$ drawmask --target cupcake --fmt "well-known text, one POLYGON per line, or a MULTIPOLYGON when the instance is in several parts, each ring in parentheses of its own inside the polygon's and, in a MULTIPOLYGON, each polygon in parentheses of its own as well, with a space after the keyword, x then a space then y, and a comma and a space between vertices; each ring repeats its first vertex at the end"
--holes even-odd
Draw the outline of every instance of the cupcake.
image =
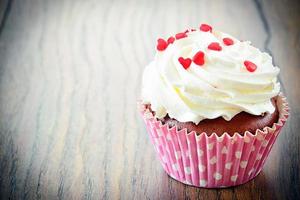
POLYGON ((164 169, 169 176, 183 183, 199 187, 213 188, 234 186, 245 183, 259 174, 280 131, 288 117, 288 106, 285 98, 280 92, 280 85, 277 79, 280 69, 272 64, 272 59, 270 55, 252 46, 249 41, 241 41, 228 34, 215 30, 207 24, 201 24, 198 29, 190 29, 165 39, 157 39, 156 54, 154 60, 144 69, 141 100, 139 103, 140 111, 145 122, 150 138, 164 169))

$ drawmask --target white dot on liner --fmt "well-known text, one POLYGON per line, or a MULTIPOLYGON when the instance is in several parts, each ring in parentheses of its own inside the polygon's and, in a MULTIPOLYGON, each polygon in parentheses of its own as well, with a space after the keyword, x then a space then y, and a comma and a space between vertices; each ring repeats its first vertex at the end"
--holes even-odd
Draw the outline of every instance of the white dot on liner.
POLYGON ((215 174, 213 175, 216 180, 218 180, 222 179, 222 175, 220 173, 216 172, 217 173, 213 173, 215 174))
POLYGON ((255 151, 255 146, 251 146, 251 151, 250 149, 251 153, 253 151, 255 151))
POLYGON ((209 161, 211 165, 216 164, 217 160, 217 157, 215 156, 213 156, 209 161))
POLYGON ((256 158, 256 160, 260 160, 262 158, 262 154, 258 154, 256 158))
POLYGON ((225 168, 227 169, 231 169, 232 164, 233 163, 229 162, 225 164, 225 168))
POLYGON ((208 149, 211 150, 213 149, 214 145, 214 143, 210 143, 209 145, 208 143, 208 149))
POLYGON ((217 140, 218 142, 222 142, 224 140, 224 136, 222 137, 218 137, 217 140))
POLYGON ((200 186, 205 187, 207 185, 207 181, 203 179, 200 179, 200 186))
POLYGON ((235 157, 239 159, 240 157, 241 159, 241 151, 236 151, 235 153, 235 157))
POLYGON ((241 161, 240 164, 241 169, 242 168, 246 168, 248 162, 246 161, 241 161))
POLYGON ((185 167, 184 169, 185 173, 189 175, 190 173, 191 175, 191 168, 189 167, 185 167))
POLYGON ((154 142, 158 145, 160 145, 160 143, 159 138, 154 138, 154 142))
POLYGON ((162 136, 163 134, 162 130, 161 129, 157 129, 157 134, 158 136, 162 136))
POLYGON ((170 141, 172 140, 172 138, 170 134, 167 134, 166 139, 170 141))
POLYGON ((176 163, 172 165, 172 167, 174 171, 178 171, 178 164, 176 163))
POLYGON ((232 176, 231 177, 231 181, 235 182, 237 180, 238 176, 239 175, 234 175, 232 176))
POLYGON ((162 160, 164 163, 167 163, 167 158, 164 156, 163 155, 162 160))
POLYGON ((175 153, 175 157, 177 160, 181 158, 181 152, 180 151, 176 151, 175 153))
POLYGON ((224 146, 221 151, 222 154, 227 154, 228 152, 228 150, 226 146, 224 146))
POLYGON ((206 168, 207 167, 201 164, 199 164, 198 167, 200 172, 204 172, 206 168))
POLYGON ((266 147, 268 145, 268 141, 267 140, 263 140, 262 145, 264 147, 266 147))
POLYGON ((198 156, 203 156, 203 150, 199 149, 197 149, 197 152, 198 156))

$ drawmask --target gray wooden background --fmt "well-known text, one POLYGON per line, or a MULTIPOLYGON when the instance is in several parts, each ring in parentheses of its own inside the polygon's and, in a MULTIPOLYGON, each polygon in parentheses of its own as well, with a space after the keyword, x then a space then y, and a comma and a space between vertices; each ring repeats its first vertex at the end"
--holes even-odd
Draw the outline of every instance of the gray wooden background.
POLYGON ((0 199, 181 199, 300 199, 300 80, 300 16, 299 1, 284 1, 208 0, 195 1, 105 0, 1 0, 0 7, 0 193, 0 199), (231 34, 241 39, 252 41, 254 45, 274 56, 274 63, 281 68, 280 80, 282 84, 282 90, 288 98, 291 108, 291 115, 282 133, 279 137, 262 172, 256 179, 242 186, 226 189, 200 189, 183 185, 168 177, 157 160, 142 122, 136 108, 136 101, 139 97, 143 67, 154 58, 156 39, 176 33, 190 27, 198 27, 201 22, 209 23, 215 28, 231 34))

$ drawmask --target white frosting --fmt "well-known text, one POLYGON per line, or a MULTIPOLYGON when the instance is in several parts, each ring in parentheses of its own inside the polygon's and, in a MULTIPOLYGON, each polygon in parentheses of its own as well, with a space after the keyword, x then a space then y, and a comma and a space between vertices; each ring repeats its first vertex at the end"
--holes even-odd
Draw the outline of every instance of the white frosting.
POLYGON ((157 52, 154 60, 145 68, 143 76, 142 99, 145 104, 151 104, 151 109, 156 112, 156 117, 163 118, 167 113, 170 117, 182 122, 187 122, 191 121, 197 124, 204 119, 212 119, 222 116, 225 120, 229 120, 237 114, 243 111, 255 115, 260 115, 266 112, 272 113, 275 109, 271 102, 271 98, 279 94, 280 85, 277 81, 277 76, 279 72, 279 68, 272 65, 272 59, 269 54, 265 53, 250 45, 248 41, 242 42, 227 34, 215 31, 211 32, 196 31, 188 33, 188 37, 176 41, 168 46, 166 50, 157 52), (192 63, 188 69, 184 69, 178 61, 178 57, 191 58, 200 50, 205 53, 205 64, 201 66, 192 63), (244 65, 244 60, 249 60, 257 65, 256 71, 252 72, 247 71, 244 65), (222 51, 216 51, 210 50, 206 47, 212 42, 218 42, 222 47, 222 51), (230 46, 224 46, 222 39, 226 37, 233 39, 234 44, 230 46))

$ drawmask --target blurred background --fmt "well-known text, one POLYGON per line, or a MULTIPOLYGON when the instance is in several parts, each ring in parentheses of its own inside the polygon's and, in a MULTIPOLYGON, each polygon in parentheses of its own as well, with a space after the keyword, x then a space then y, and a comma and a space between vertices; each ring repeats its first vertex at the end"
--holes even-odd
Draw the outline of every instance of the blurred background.
POLYGON ((173 0, 160 1, 138 0, 0 0, 0 191, 0 199, 197 199, 300 199, 300 137, 299 133, 300 125, 300 1, 276 0, 235 0, 231 1, 219 0, 173 0), (186 186, 168 177, 158 161, 136 107, 136 102, 139 98, 142 72, 144 68, 154 57, 157 37, 165 37, 190 28, 198 28, 200 23, 207 23, 242 40, 251 40, 253 45, 274 56, 274 64, 281 68, 280 78, 282 90, 289 100, 292 115, 273 148, 262 173, 255 179, 244 185, 229 189, 209 190, 186 186))

